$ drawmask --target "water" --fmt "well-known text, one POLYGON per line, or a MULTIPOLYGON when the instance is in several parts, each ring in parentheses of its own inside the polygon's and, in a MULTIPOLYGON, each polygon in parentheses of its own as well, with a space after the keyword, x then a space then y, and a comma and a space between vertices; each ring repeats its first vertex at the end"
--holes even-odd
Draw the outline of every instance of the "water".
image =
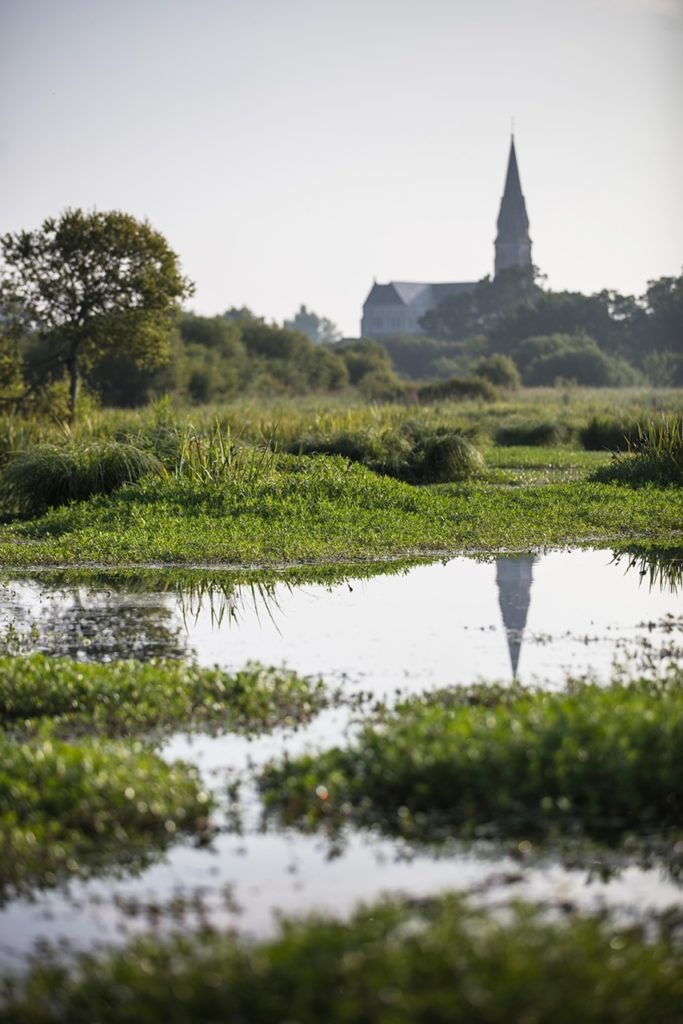
MULTIPOLYGON (((511 557, 489 562, 460 558, 367 579, 348 579, 334 585, 236 587, 227 573, 208 587, 143 589, 131 582, 53 585, 40 577, 7 581, 0 587, 0 630, 13 623, 12 645, 96 660, 125 656, 188 657, 234 670, 250 660, 289 667, 383 697, 485 679, 562 686, 568 673, 608 680, 619 662, 625 671, 637 671, 644 655, 649 663, 680 657, 682 610, 675 574, 651 577, 627 557, 615 562, 610 551, 572 551, 511 557)), ((299 912, 317 908, 346 912, 358 901, 392 890, 420 895, 449 887, 477 892, 482 900, 520 896, 592 907, 606 903, 630 911, 681 903, 680 886, 661 863, 646 867, 625 860, 610 879, 602 879, 588 865, 568 869, 553 851, 498 846, 411 850, 376 835, 350 833, 342 846, 322 836, 262 828, 260 806, 253 787, 246 786, 243 835, 228 831, 225 799, 216 818, 222 830, 210 850, 180 843, 138 878, 71 882, 71 887, 13 901, 0 911, 0 960, 20 960, 39 937, 66 938, 79 945, 116 940, 131 930, 165 919, 159 908, 178 893, 195 900, 195 918, 231 924, 253 935, 271 931, 274 911, 299 912), (124 909, 132 904, 148 909, 133 916, 124 909)), ((268 758, 343 741, 353 727, 346 710, 325 711, 306 728, 250 740, 238 736, 175 735, 163 749, 168 758, 184 757, 198 764, 207 783, 224 797, 228 777, 244 774, 268 758)))
POLYGON ((267 588, 233 586, 228 573, 211 588, 199 591, 177 589, 168 593, 92 585, 50 587, 37 580, 8 582, 0 590, 0 627, 11 620, 25 633, 33 623, 40 635, 32 647, 93 661, 121 657, 193 656, 200 664, 236 669, 249 660, 288 667, 386 695, 398 687, 412 691, 482 679, 563 684, 567 674, 609 677, 615 658, 642 645, 667 618, 681 617, 681 596, 671 587, 650 584, 626 558, 616 564, 610 551, 568 551, 503 558, 488 563, 465 558, 414 567, 404 573, 343 581, 334 586, 277 584, 267 588))

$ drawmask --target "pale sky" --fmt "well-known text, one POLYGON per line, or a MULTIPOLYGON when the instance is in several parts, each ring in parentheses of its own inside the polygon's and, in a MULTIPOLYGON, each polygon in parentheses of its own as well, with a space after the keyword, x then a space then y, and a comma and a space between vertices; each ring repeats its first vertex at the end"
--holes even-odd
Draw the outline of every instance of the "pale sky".
POLYGON ((640 294, 648 279, 681 273, 683 256, 683 0, 213 0, 0 0, 0 233, 34 227, 67 207, 118 209, 148 220, 166 236, 197 288, 190 307, 208 316, 244 304, 269 320, 291 317, 301 303, 336 322, 346 335, 357 335, 362 304, 373 280, 476 280, 492 272, 495 225, 506 167, 512 116, 535 259, 552 287, 595 291, 605 287, 640 294))

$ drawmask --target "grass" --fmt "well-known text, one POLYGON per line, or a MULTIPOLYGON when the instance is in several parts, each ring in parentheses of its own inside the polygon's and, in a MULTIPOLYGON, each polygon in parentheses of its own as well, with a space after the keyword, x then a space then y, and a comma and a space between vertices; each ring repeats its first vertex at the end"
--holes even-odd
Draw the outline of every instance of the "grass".
POLYGON ((36 654, 22 658, 0 657, 0 725, 6 729, 35 728, 41 719, 50 718, 61 732, 126 733, 149 730, 216 728, 221 730, 246 733, 266 732, 278 726, 304 722, 339 698, 327 690, 322 681, 301 677, 284 669, 269 669, 253 664, 234 674, 180 662, 149 662, 121 661, 104 664, 90 664, 36 654))
POLYGON ((637 487, 653 484, 663 487, 670 486, 683 487, 683 416, 672 416, 649 421, 638 428, 636 438, 630 441, 626 453, 616 452, 609 465, 596 471, 593 478, 600 481, 614 482, 637 487))
POLYGON ((269 764, 258 777, 267 810, 287 822, 309 829, 326 824, 334 830, 348 823, 410 838, 431 840, 459 834, 490 834, 567 833, 601 838, 620 835, 627 831, 652 831, 683 826, 683 677, 680 672, 660 682, 616 683, 608 687, 576 682, 565 692, 485 691, 485 698, 453 690, 411 699, 365 723, 350 746, 269 764))
POLYGON ((645 537, 669 544, 683 524, 683 495, 676 489, 662 490, 650 487, 627 491, 616 485, 582 482, 510 488, 484 483, 417 488, 396 480, 379 477, 364 467, 337 457, 278 456, 268 477, 243 479, 230 485, 171 479, 146 481, 48 513, 35 521, 7 526, 0 534, 0 559, 5 566, 100 564, 106 566, 153 563, 273 566, 297 562, 323 562, 466 551, 526 550, 533 546, 645 537))
POLYGON ((0 560, 7 566, 53 565, 202 564, 277 566, 304 563, 530 548, 541 545, 643 539, 669 543, 681 532, 683 502, 659 475, 636 495, 602 482, 606 453, 574 451, 570 446, 499 448, 490 443, 497 431, 534 431, 539 423, 555 425, 564 437, 604 419, 647 418, 658 407, 679 418, 683 397, 677 392, 591 392, 579 389, 547 389, 495 402, 439 402, 426 406, 353 404, 343 400, 236 403, 228 408, 193 409, 192 420, 173 410, 168 401, 138 412, 106 411, 90 413, 67 443, 45 425, 45 441, 33 422, 20 431, 14 420, 6 426, 6 438, 35 437, 34 468, 26 471, 33 490, 23 498, 9 481, 20 456, 7 453, 0 476, 15 508, 35 509, 74 498, 69 506, 0 529, 0 560), (112 445, 133 450, 156 465, 163 477, 125 484, 113 493, 80 500, 73 480, 54 500, 43 483, 52 471, 37 458, 42 450, 55 462, 56 453, 105 451, 112 445), (282 450, 342 452, 365 465, 352 465, 340 457, 282 454, 282 450), (402 479, 377 478, 367 467, 402 479), (484 450, 487 464, 482 471, 478 449, 484 450), (585 480, 596 469, 601 479, 585 480))
POLYGON ((109 494, 125 483, 130 483, 150 474, 163 475, 163 466, 155 456, 132 445, 114 440, 73 442, 62 444, 41 443, 9 455, 3 468, 0 483, 1 496, 7 506, 16 508, 23 514, 33 514, 96 494, 109 494))
POLYGON ((571 432, 565 424, 550 420, 537 422, 529 421, 517 423, 512 422, 501 426, 495 431, 494 439, 497 446, 522 446, 555 447, 569 441, 571 432))
POLYGON ((75 744, 60 740, 45 729, 39 736, 23 743, 0 733, 0 901, 25 890, 53 885, 67 877, 138 870, 153 861, 169 843, 182 834, 206 836, 212 799, 202 788, 196 769, 179 761, 170 765, 144 746, 89 738, 75 744))
POLYGON ((485 466, 482 456, 472 442, 464 433, 444 428, 428 428, 423 424, 407 420, 399 429, 370 427, 360 430, 335 433, 316 432, 304 436, 287 447, 289 451, 296 454, 342 455, 354 462, 360 462, 376 472, 415 484, 444 483, 481 475, 485 466))
POLYGON ((617 925, 605 916, 571 915, 562 920, 519 903, 503 915, 477 908, 455 895, 445 894, 436 899, 409 902, 390 898, 362 908, 346 921, 320 915, 282 921, 275 938, 253 942, 214 932, 142 937, 113 952, 79 955, 72 964, 57 955, 35 962, 25 976, 6 975, 1 984, 0 1021, 15 1024, 119 1024, 123 1022, 191 1024, 223 1020, 281 1024, 286 1021, 304 1024, 363 1022, 367 1024, 501 1024, 509 1022, 572 1024, 639 1024, 643 1021, 678 1024, 683 996, 683 960, 679 943, 672 939, 677 916, 653 918, 648 927, 617 925))

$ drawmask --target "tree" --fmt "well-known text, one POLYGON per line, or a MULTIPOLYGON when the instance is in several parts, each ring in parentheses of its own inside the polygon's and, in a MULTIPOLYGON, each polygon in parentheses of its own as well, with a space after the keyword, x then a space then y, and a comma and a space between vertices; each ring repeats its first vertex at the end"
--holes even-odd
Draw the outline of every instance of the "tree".
POLYGON ((284 327, 296 330, 304 334, 315 344, 331 344, 341 340, 341 334, 336 325, 329 319, 322 317, 307 309, 305 305, 301 305, 299 310, 292 320, 285 320, 284 327))
POLYGON ((514 266, 501 271, 494 279, 486 277, 477 282, 471 290, 447 296, 435 308, 428 311, 419 319, 420 326, 429 336, 441 340, 462 340, 472 336, 487 332, 500 317, 522 305, 531 305, 541 293, 539 283, 543 278, 536 267, 514 266))
POLYGON ((159 364, 166 354, 174 316, 179 300, 192 293, 193 285, 181 274, 176 254, 170 249, 164 237, 149 225, 121 212, 89 213, 67 209, 58 219, 48 218, 38 230, 7 234, 0 239, 0 304, 9 330, 24 336, 33 334, 43 338, 68 374, 70 389, 70 415, 74 418, 81 371, 112 351, 126 352, 140 366, 159 364))

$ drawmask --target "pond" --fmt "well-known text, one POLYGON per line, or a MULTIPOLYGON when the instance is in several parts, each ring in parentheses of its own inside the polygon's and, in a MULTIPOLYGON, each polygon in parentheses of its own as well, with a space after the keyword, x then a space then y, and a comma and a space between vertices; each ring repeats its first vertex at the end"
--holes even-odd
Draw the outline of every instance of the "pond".
MULTIPOLYGON (((238 585, 227 571, 185 586, 173 575, 67 578, 38 573, 0 583, 0 634, 11 648, 60 653, 83 659, 182 657, 235 670, 250 660, 288 667, 342 684, 346 693, 368 692, 374 699, 485 680, 562 687, 569 673, 608 681, 616 670, 628 675, 681 657, 680 564, 599 550, 541 552, 486 561, 464 558, 348 576, 335 583, 238 585)), ((71 882, 69 887, 13 900, 0 910, 0 958, 15 964, 41 938, 66 939, 80 945, 119 939, 128 930, 173 919, 183 899, 191 919, 226 922, 253 935, 271 930, 274 911, 349 910, 356 902, 391 890, 422 894, 450 887, 476 892, 485 900, 522 896, 592 907, 606 902, 628 913, 682 903, 679 876, 655 851, 635 857, 580 849, 562 853, 527 842, 413 847, 372 834, 348 833, 342 842, 272 826, 265 828, 254 786, 245 786, 240 828, 236 830, 226 798, 227 781, 286 751, 292 754, 342 741, 354 730, 352 711, 326 710, 305 727, 258 738, 177 734, 164 743, 164 756, 194 761, 222 799, 217 819, 219 834, 207 849, 180 842, 139 876, 71 882)))

